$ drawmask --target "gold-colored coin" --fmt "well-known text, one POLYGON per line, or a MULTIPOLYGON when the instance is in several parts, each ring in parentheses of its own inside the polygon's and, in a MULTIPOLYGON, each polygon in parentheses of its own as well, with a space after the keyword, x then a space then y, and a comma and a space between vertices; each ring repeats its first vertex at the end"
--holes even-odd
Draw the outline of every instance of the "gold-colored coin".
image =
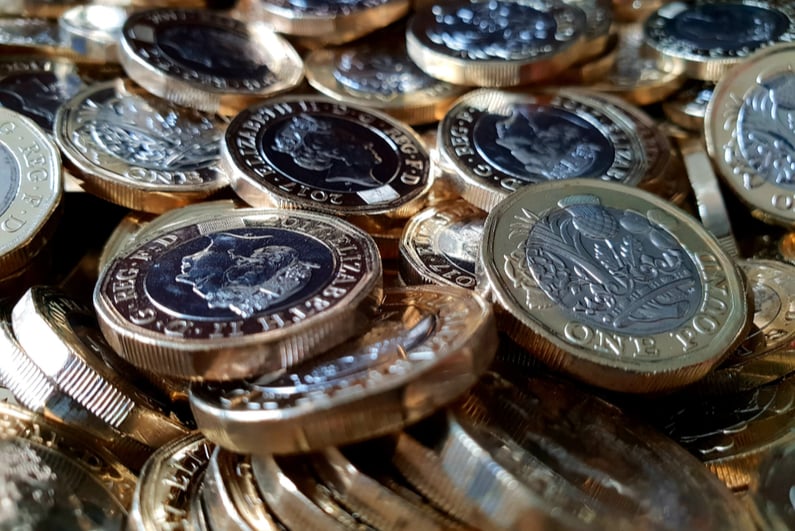
POLYGON ((498 205, 487 218, 481 250, 479 288, 502 308, 500 328, 549 366, 597 386, 620 391, 641 393, 679 387, 703 377, 736 347, 751 324, 744 282, 732 261, 698 222, 682 211, 646 192, 608 182, 579 179, 538 184, 517 192, 498 205))
POLYGON ((791 112, 786 102, 795 81, 792 65, 795 60, 795 45, 783 44, 764 49, 748 60, 732 68, 718 84, 708 105, 705 121, 705 138, 708 150, 720 175, 741 200, 751 208, 754 215, 768 222, 791 226, 795 224, 795 151, 792 147, 795 135, 791 126, 787 125, 791 112))

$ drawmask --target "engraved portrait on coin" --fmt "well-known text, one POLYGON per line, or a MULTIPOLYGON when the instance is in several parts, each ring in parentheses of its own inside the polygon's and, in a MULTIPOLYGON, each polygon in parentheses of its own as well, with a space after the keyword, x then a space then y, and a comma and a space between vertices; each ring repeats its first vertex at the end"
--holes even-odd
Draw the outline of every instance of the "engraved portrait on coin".
POLYGON ((266 130, 263 149, 277 161, 281 160, 285 173, 294 175, 305 184, 330 191, 355 192, 386 185, 395 175, 388 167, 394 168, 397 162, 385 141, 358 124, 328 116, 314 117, 308 114, 300 114, 289 119, 275 129, 272 140, 266 130), (290 172, 289 165, 294 165, 305 171, 290 172), (388 171, 379 170, 382 163, 388 171))
POLYGON ((317 97, 286 97, 251 107, 234 118, 227 129, 222 153, 231 174, 232 188, 251 205, 276 206, 293 205, 337 214, 376 213, 389 211, 393 215, 409 208, 415 210, 419 206, 416 199, 427 190, 430 163, 427 152, 414 132, 405 126, 378 112, 317 97))
POLYGON ((365 48, 346 51, 338 57, 333 74, 334 78, 349 90, 377 94, 384 98, 388 98, 398 95, 423 90, 439 82, 423 72, 403 53, 402 55, 372 50, 365 48))
POLYGON ((20 185, 20 168, 16 159, 7 146, 0 142, 0 173, 3 177, 0 181, 0 217, 4 214, 13 203, 18 193, 20 185))
POLYGON ((436 246, 440 253, 452 263, 464 271, 474 275, 480 241, 482 237, 484 219, 478 219, 451 223, 443 228, 438 234, 436 240, 436 246))
POLYGON ((637 212, 604 207, 596 196, 572 195, 558 201, 558 208, 545 212, 529 231, 525 245, 527 264, 540 288, 573 319, 589 322, 612 331, 636 335, 662 332, 680 327, 695 314, 701 300, 703 288, 695 265, 687 252, 669 231, 637 212))
POLYGON ((290 306, 295 298, 308 299, 328 282, 334 258, 326 246, 314 239, 296 233, 271 229, 237 229, 232 231, 209 234, 186 243, 165 254, 152 268, 145 281, 146 290, 157 304, 174 307, 173 300, 179 300, 180 313, 191 318, 213 318, 235 315, 245 318, 266 310, 273 312, 290 306))
POLYGON ((505 172, 527 183, 549 180, 582 177, 602 177, 607 171, 615 159, 615 151, 609 139, 593 125, 575 114, 560 108, 535 105, 515 105, 510 108, 508 115, 494 114, 485 115, 477 122, 474 132, 474 140, 479 150, 496 166, 505 172))
POLYGON ((468 59, 479 60, 501 59, 506 60, 515 60, 531 55, 558 41, 563 36, 569 37, 568 32, 559 33, 557 21, 553 15, 524 4, 500 1, 472 2, 465 6, 453 5, 434 5, 432 9, 435 25, 427 28, 427 36, 432 43, 446 48, 468 59))
POLYGON ((106 90, 89 98, 81 105, 75 117, 76 123, 70 139, 78 146, 89 141, 105 152, 129 164, 163 172, 197 170, 216 164, 219 155, 219 141, 223 132, 214 121, 197 113, 192 115, 167 106, 163 109, 156 109, 144 98, 130 94, 110 94, 106 90))
POLYGON ((32 119, 47 132, 52 132, 56 112, 61 105, 77 93, 82 87, 82 80, 75 74, 59 75, 53 72, 41 71, 26 73, 16 73, 0 77, 0 106, 4 107, 27 116, 32 119))

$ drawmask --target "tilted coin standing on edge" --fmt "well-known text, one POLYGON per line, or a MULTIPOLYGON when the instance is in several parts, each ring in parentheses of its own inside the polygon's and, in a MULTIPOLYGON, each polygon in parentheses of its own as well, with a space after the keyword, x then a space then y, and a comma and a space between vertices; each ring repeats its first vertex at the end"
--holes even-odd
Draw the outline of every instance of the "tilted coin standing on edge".
POLYGON ((400 277, 406 284, 437 284, 458 286, 473 289, 477 281, 475 269, 486 213, 463 200, 445 202, 426 209, 413 216, 405 226, 400 242, 400 277))
MULTIPOLYGON (((320 92, 338 101, 359 105, 365 105, 385 112, 397 119, 413 125, 438 121, 456 98, 462 94, 465 89, 436 79, 423 72, 409 59, 404 45, 387 41, 380 43, 375 42, 336 49, 321 49, 311 52, 305 59, 306 77, 311 86, 320 92)), ((405 37, 398 35, 401 43, 405 37)))
POLYGON ((343 216, 374 214, 387 214, 392 217, 408 217, 420 208, 423 198, 430 186, 430 163, 428 154, 421 140, 410 128, 379 112, 315 96, 280 97, 251 107, 236 116, 229 125, 222 146, 222 160, 236 194, 251 205, 310 209, 343 216))
POLYGON ((618 408, 568 384, 540 377, 518 378, 514 384, 490 371, 441 419, 442 425, 400 433, 393 459, 397 467, 411 483, 437 505, 481 529, 549 529, 610 530, 661 529, 750 530, 755 528, 742 506, 709 471, 669 439, 622 413, 618 408))
POLYGON ((152 93, 178 104, 209 112, 216 112, 222 109, 239 110, 255 101, 295 87, 303 78, 303 67, 299 55, 287 41, 260 24, 249 24, 205 10, 175 9, 155 9, 131 14, 123 26, 119 51, 121 64, 130 78, 152 93))
POLYGON ((279 377, 218 384, 198 382, 191 387, 190 400, 197 426, 219 446, 242 453, 291 453, 311 451, 391 433, 430 414, 453 400, 471 386, 491 360, 496 349, 496 329, 491 308, 483 299, 461 288, 434 286, 388 289, 369 332, 289 370, 279 377))
POLYGON ((593 385, 618 391, 644 393, 680 387, 703 377, 739 344, 751 323, 744 281, 731 259, 723 252, 714 238, 694 219, 676 207, 648 193, 630 187, 601 181, 579 179, 538 184, 517 192, 498 205, 487 218, 481 250, 478 287, 502 309, 502 329, 544 363, 593 385))
POLYGON ((199 495, 198 491, 211 456, 214 446, 198 433, 194 433, 166 444, 153 454, 142 469, 136 486, 133 500, 129 515, 127 529, 131 531, 153 531, 166 528, 191 529, 187 524, 192 517, 191 512, 195 507, 192 502, 199 495))
POLYGON ((122 529, 131 502, 136 480, 135 476, 109 453, 79 431, 49 420, 25 410, 0 402, 0 474, 6 506, 3 510, 3 525, 10 529, 122 529))
POLYGON ((339 44, 354 40, 380 28, 388 25, 404 16, 409 10, 409 0, 356 0, 304 2, 299 0, 243 0, 241 3, 246 11, 256 18, 264 21, 277 32, 289 35, 312 38, 323 44, 339 44))
POLYGON ((795 225, 795 150, 795 133, 788 123, 795 109, 795 73, 792 66, 795 59, 795 45, 786 44, 766 48, 728 72, 722 81, 717 84, 707 108, 705 120, 705 138, 708 150, 721 176, 742 201, 751 207, 753 214, 765 221, 790 226, 795 225))
POLYGON ((454 84, 480 86, 510 86, 524 84, 552 77, 580 59, 587 52, 586 29, 586 14, 578 7, 555 0, 529 0, 521 2, 502 0, 481 1, 457 0, 423 7, 409 21, 406 34, 407 51, 412 60, 429 75, 454 84))
POLYGON ((715 85, 714 83, 693 81, 686 85, 670 99, 662 103, 662 109, 668 119, 675 124, 689 131, 699 133, 704 130, 704 122, 708 105, 713 93, 715 85))
POLYGON ((718 81, 734 65, 739 63, 760 48, 781 42, 795 41, 795 6, 788 2, 757 0, 733 0, 729 1, 697 0, 692 2, 675 1, 662 6, 644 22, 644 39, 648 50, 656 57, 658 66, 663 71, 683 72, 690 78, 708 81, 718 81))
POLYGON ((632 121, 614 105, 605 105, 581 91, 563 90, 526 95, 486 89, 467 94, 458 100, 439 124, 438 144, 442 159, 453 170, 452 181, 463 198, 487 212, 512 192, 529 184, 580 177, 615 181, 637 186, 650 175, 649 154, 632 121))
POLYGON ((58 111, 55 121, 55 139, 65 156, 78 169, 83 181, 84 190, 116 204, 141 211, 160 213, 201 200, 228 185, 227 174, 220 168, 220 144, 227 122, 220 117, 185 108, 151 95, 134 91, 123 79, 110 82, 92 85, 63 104, 58 111))
POLYGON ((192 379, 228 380, 281 371, 359 332, 365 322, 366 309, 379 299, 382 268, 374 241, 360 230, 339 218, 307 212, 260 209, 233 209, 197 223, 189 219, 143 241, 116 257, 102 273, 93 295, 103 333, 117 352, 130 363, 157 374, 192 379))
POLYGON ((57 149, 46 133, 30 119, 7 109, 0 108, 0 172, 3 176, 0 192, 0 277, 8 276, 24 267, 41 249, 54 231, 54 219, 62 193, 62 179, 61 160, 57 149))

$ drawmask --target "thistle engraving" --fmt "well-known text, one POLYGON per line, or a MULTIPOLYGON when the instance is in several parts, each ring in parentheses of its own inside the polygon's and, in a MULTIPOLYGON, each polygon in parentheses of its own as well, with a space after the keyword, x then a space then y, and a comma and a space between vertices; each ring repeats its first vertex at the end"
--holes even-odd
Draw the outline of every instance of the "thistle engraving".
POLYGON ((697 311, 703 290, 696 266, 685 250, 667 229, 637 212, 602 206, 598 198, 590 195, 571 195, 559 201, 558 206, 540 216, 529 231, 524 246, 526 265, 539 289, 574 321, 588 322, 613 332, 634 335, 663 333, 683 325, 697 311))
POLYGON ((377 95, 383 99, 388 100, 403 94, 419 91, 432 86, 438 82, 423 72, 404 53, 398 54, 365 49, 349 51, 341 54, 335 66, 333 76, 341 84, 349 90, 377 95))
MULTIPOLYGON (((473 60, 488 60, 492 59, 515 60, 533 56, 547 52, 546 48, 560 37, 558 23, 553 15, 524 4, 494 0, 484 2, 472 2, 463 7, 439 5, 433 6, 432 11, 435 23, 427 31, 427 37, 433 43, 453 51, 466 58, 473 60)), ((564 31, 565 38, 571 37, 572 31, 564 31)))
POLYGON ((171 108, 156 109, 144 99, 133 95, 123 95, 103 100, 89 99, 81 106, 76 119, 78 125, 72 134, 72 141, 79 146, 89 143, 118 159, 122 160, 131 165, 158 171, 183 171, 198 170, 215 164, 219 158, 220 140, 223 132, 209 119, 197 114, 191 117, 182 111, 171 108))
POLYGON ((176 282, 191 285, 194 293, 206 301, 208 307, 228 309, 245 318, 283 302, 299 292, 309 283, 313 269, 320 268, 318 264, 301 260, 299 251, 292 247, 283 245, 267 245, 270 236, 249 236, 227 233, 216 233, 207 236, 209 243, 204 249, 182 258, 181 273, 175 278, 176 282))
MULTIPOLYGON (((736 147, 745 163, 755 174, 767 182, 785 186, 795 186, 795 73, 790 71, 758 82, 742 103, 739 110, 736 129, 736 147)), ((753 187, 754 179, 746 180, 747 184, 753 187)))

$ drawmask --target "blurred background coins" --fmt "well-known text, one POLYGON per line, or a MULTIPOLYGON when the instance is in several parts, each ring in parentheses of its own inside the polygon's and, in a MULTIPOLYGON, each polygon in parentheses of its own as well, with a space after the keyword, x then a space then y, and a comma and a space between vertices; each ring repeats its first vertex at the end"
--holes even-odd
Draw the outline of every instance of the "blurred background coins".
POLYGON ((224 167, 230 176, 232 187, 239 196, 251 205, 316 210, 342 216, 384 214, 397 218, 408 217, 419 209, 430 185, 430 163, 427 151, 414 131, 380 112, 315 96, 294 96, 275 99, 250 107, 236 116, 227 129, 222 151, 224 167))
POLYGON ((586 14, 575 2, 567 3, 551 0, 529 0, 521 2, 498 0, 482 1, 459 0, 421 7, 409 21, 406 36, 408 54, 419 67, 430 75, 447 82, 462 85, 493 87, 521 85, 553 77, 586 54, 586 14))
POLYGON ((121 356, 138 367, 158 374, 191 379, 225 380, 281 371, 348 338, 367 324, 360 312, 380 297, 381 265, 374 241, 360 230, 339 219, 307 212, 260 209, 231 209, 210 220, 193 222, 190 218, 116 256, 99 279, 93 298, 104 334, 121 356))
POLYGON ((734 265, 712 237, 690 216, 648 193, 614 183, 580 179, 539 184, 516 193, 498 205, 487 218, 480 256, 479 287, 505 311, 501 327, 515 340, 548 365, 597 386, 627 392, 640 393, 679 387, 703 377, 742 340, 750 324, 744 281, 734 265))
POLYGON ((118 43, 121 37, 121 29, 127 17, 127 12, 123 7, 109 5, 89 4, 74 7, 64 12, 58 19, 60 37, 65 46, 73 50, 85 59, 111 63, 119 63, 118 43))
POLYGON ((124 79, 94 84, 61 106, 55 122, 56 141, 83 181, 82 188, 111 202, 141 211, 160 213, 201 200, 229 184, 226 174, 220 167, 220 143, 227 123, 220 117, 181 107, 166 100, 137 91, 124 79))
POLYGON ((708 149, 723 179, 742 201, 751 207, 753 213, 766 221, 790 226, 795 224, 795 152, 792 146, 795 135, 787 123, 794 110, 788 99, 795 84, 795 74, 792 70, 792 63, 795 58, 795 45, 787 44, 765 49, 731 70, 715 88, 707 110, 705 121, 705 137, 708 149))
POLYGON ((209 112, 216 112, 224 109, 237 111, 257 100, 295 87, 304 78, 301 59, 289 43, 263 26, 246 24, 238 20, 203 10, 177 9, 158 9, 133 13, 123 25, 120 52, 121 64, 132 79, 152 93, 178 104, 209 112))
POLYGON ((60 155, 48 135, 31 120, 5 108, 0 108, 0 174, 4 175, 0 189, 0 276, 8 276, 24 267, 46 243, 54 227, 53 219, 62 194, 62 176, 60 155))
POLYGON ((494 356, 496 331, 491 310, 482 299, 460 288, 425 286, 387 290, 376 319, 367 333, 320 356, 288 370, 283 376, 223 384, 193 385, 191 391, 191 406, 200 429, 219 446, 241 453, 287 453, 306 452, 374 437, 395 431, 426 416, 454 399, 475 382, 494 356))
POLYGON ((758 49, 780 42, 789 42, 795 39, 795 6, 788 2, 756 0, 734 0, 728 1, 699 0, 691 2, 673 1, 662 6, 646 20, 644 27, 645 42, 649 50, 656 56, 658 68, 663 71, 683 72, 690 78, 708 81, 719 81, 731 66, 740 62, 758 49))

